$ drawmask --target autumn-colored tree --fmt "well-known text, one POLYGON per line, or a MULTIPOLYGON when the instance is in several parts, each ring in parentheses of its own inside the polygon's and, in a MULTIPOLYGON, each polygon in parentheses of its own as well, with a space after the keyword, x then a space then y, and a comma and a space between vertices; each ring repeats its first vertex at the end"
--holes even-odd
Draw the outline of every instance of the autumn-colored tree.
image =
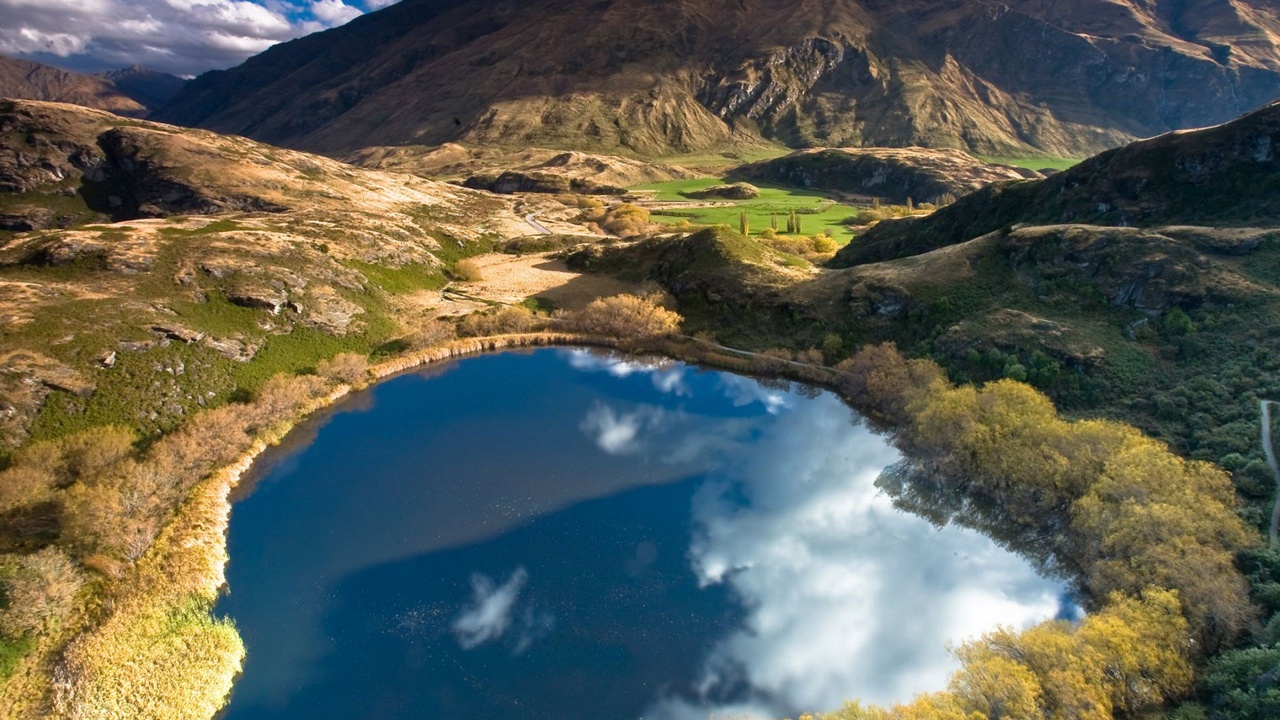
POLYGON ((520 306, 506 306, 493 311, 469 314, 457 325, 457 334, 466 337, 479 337, 495 335, 527 333, 541 329, 545 323, 545 318, 540 318, 527 308, 520 306))
POLYGON ((1099 657, 1113 707, 1119 713, 1130 716, 1138 711, 1157 707, 1189 690, 1193 679, 1193 669, 1188 657, 1188 625, 1182 614, 1177 594, 1171 591, 1154 589, 1145 592, 1138 598, 1117 594, 1109 596, 1104 610, 1086 617, 1078 632, 1083 645, 1099 657))
POLYGON ((1234 491, 1227 473, 1207 463, 1180 459, 1159 442, 1134 434, 1107 461, 1097 481, 1075 505, 1073 528, 1081 538, 1079 552, 1088 571, 1089 586, 1098 594, 1118 590, 1133 592, 1149 585, 1178 590, 1192 629, 1209 652, 1238 635, 1253 617, 1246 584, 1234 567, 1234 551, 1257 540, 1236 515, 1234 491))
POLYGON ((457 329, 455 325, 438 319, 433 319, 422 324, 406 337, 405 341, 410 349, 417 350, 441 346, 455 339, 457 334, 457 329))
POLYGON ((0 513, 50 500, 54 494, 55 478, 52 473, 38 468, 25 466, 14 466, 0 472, 0 513))
POLYGON ((1040 703, 1043 691, 1034 673, 1023 664, 979 644, 960 649, 959 654, 963 667, 951 678, 949 690, 960 710, 991 720, 1041 720, 1040 703))
POLYGON ((42 633, 55 621, 68 615, 74 606, 77 594, 84 581, 83 574, 61 549, 49 547, 18 559, 16 570, 5 577, 2 588, 5 604, 0 613, 0 632, 12 638, 42 633))
POLYGON ((1027 666, 1038 679, 1043 692, 1041 702, 1046 720, 1111 720, 1112 699, 1106 685, 1105 667, 1100 654, 1091 650, 1068 622, 1052 621, 1038 625, 1020 633, 1007 629, 1001 629, 986 636, 982 641, 987 647, 1027 666))
POLYGON ((628 237, 641 234, 647 231, 650 220, 650 215, 647 209, 628 203, 621 203, 608 209, 600 225, 608 232, 621 237, 628 237))
POLYGON ((597 299, 578 312, 567 315, 564 320, 571 329, 587 334, 621 338, 643 339, 672 334, 678 330, 682 319, 678 313, 665 309, 649 298, 626 294, 597 299))
POLYGON ((370 369, 368 358, 364 355, 356 353, 341 353, 328 360, 322 361, 317 365, 316 371, 319 376, 335 382, 353 386, 362 386, 370 380, 370 369))
POLYGON ((905 423, 911 419, 907 407, 918 399, 950 386, 940 368, 932 362, 906 359, 892 342, 880 345, 867 346, 836 366, 838 372, 837 383, 842 394, 858 405, 871 409, 896 422, 905 423))

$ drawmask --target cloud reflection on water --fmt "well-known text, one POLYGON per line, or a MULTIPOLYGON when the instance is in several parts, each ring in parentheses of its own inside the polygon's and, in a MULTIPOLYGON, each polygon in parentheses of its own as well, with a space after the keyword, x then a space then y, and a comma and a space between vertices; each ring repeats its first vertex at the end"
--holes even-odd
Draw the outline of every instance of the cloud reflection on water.
POLYGON ((459 644, 463 649, 470 650, 492 640, 500 639, 511 625, 513 607, 528 578, 527 571, 522 567, 516 569, 508 580, 497 586, 491 578, 478 573, 472 575, 471 582, 473 597, 472 602, 454 621, 453 628, 459 644))
MULTIPOLYGON (((943 687, 955 664, 945 646, 1005 624, 1023 626, 1054 616, 1059 610, 1058 583, 1038 577, 1025 560, 1001 549, 976 531, 952 526, 939 530, 920 517, 902 513, 873 484, 881 471, 900 457, 884 440, 853 419, 849 410, 829 394, 809 403, 741 377, 723 376, 721 391, 735 403, 746 396, 763 403, 770 413, 785 413, 785 421, 759 423, 749 441, 724 441, 730 434, 702 424, 717 441, 700 443, 721 457, 706 458, 708 467, 719 467, 695 496, 693 540, 688 558, 702 585, 728 584, 750 610, 746 627, 722 639, 706 656, 699 698, 663 698, 645 714, 645 718, 706 718, 709 711, 779 717, 805 710, 833 709, 852 696, 875 702, 891 702, 943 687)), ((645 444, 643 427, 629 441, 645 444)))
POLYGON ((586 694, 601 716, 677 720, 741 714, 775 718, 836 708, 848 697, 890 702, 942 687, 954 664, 944 645, 1004 624, 1023 625, 1056 614, 1059 584, 1037 577, 1028 563, 976 532, 953 526, 939 530, 920 517, 899 511, 875 486, 877 476, 900 456, 832 396, 671 363, 646 363, 578 351, 542 351, 529 357, 495 356, 461 362, 452 377, 428 382, 410 376, 375 388, 379 403, 369 414, 334 413, 319 430, 321 440, 281 466, 232 515, 229 610, 241 623, 251 653, 228 718, 350 717, 339 710, 380 699, 417 718, 448 698, 464 698, 467 711, 439 717, 577 717, 586 694), (359 678, 349 689, 333 678, 359 678))

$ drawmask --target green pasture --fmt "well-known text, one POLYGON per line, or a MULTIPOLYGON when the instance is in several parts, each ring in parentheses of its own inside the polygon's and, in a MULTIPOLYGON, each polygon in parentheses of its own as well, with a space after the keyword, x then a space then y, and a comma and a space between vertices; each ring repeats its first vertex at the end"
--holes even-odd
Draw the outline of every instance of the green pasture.
MULTIPOLYGON (((785 234, 787 216, 794 210, 799 211, 803 235, 816 235, 828 229, 839 244, 845 244, 854 236, 844 223, 849 218, 857 214, 858 208, 835 202, 820 192, 772 186, 760 186, 760 196, 750 200, 713 201, 730 205, 722 207, 688 208, 651 211, 652 219, 657 222, 677 224, 685 220, 696 225, 727 225, 736 230, 739 226, 740 213, 747 212, 751 235, 758 234, 770 226, 771 215, 778 218, 779 232, 785 234)), ((654 198, 659 201, 691 201, 680 192, 702 190, 733 181, 717 178, 700 178, 665 182, 634 187, 632 191, 655 191, 654 198)))

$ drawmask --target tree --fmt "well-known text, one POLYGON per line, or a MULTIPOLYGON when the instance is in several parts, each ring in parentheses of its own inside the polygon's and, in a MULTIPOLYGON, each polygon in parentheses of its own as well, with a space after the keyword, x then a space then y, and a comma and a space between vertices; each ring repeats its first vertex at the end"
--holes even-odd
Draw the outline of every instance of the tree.
POLYGON ((949 688, 957 706, 964 712, 973 713, 988 720, 1042 720, 1039 704, 1043 691, 1034 673, 1023 664, 995 652, 981 645, 963 647, 958 653, 963 665, 950 681, 949 688))
POLYGON ((586 334, 621 338, 644 339, 672 334, 677 331, 682 320, 679 314, 662 307, 650 299, 627 294, 594 300, 584 309, 566 316, 566 321, 570 328, 586 334))
POLYGON ((0 513, 17 508, 26 507, 53 498, 55 479, 52 473, 36 468, 24 466, 17 466, 0 471, 0 513))
POLYGON ((1203 684, 1210 696, 1210 704, 1216 716, 1232 720, 1272 720, 1280 716, 1280 677, 1276 677, 1280 664, 1280 647, 1242 649, 1226 653, 1210 662, 1204 677, 1203 684))
POLYGON ((61 550, 55 547, 49 547, 35 553, 19 558, 17 570, 6 577, 3 584, 4 608, 0 612, 0 631, 13 639, 44 632, 55 621, 65 617, 74 609, 76 596, 84 581, 84 575, 61 550))
POLYGON ((1167 590, 1150 590, 1136 598, 1118 594, 1109 595, 1104 611, 1086 617, 1078 632, 1082 643, 1100 659, 1113 707, 1120 713, 1130 716, 1142 710, 1158 707, 1167 700, 1179 696, 1190 688, 1193 677, 1193 668, 1187 657, 1188 624, 1182 616, 1177 594, 1167 590))
POLYGON ((322 361, 318 364, 316 369, 319 376, 332 381, 352 386, 361 386, 369 380, 370 369, 367 357, 361 354, 353 353, 341 353, 328 360, 322 361))

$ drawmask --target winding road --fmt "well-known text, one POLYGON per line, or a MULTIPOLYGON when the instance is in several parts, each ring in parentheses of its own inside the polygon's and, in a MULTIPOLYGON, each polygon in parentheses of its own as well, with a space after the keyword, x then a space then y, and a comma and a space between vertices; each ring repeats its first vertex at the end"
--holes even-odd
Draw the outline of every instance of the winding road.
POLYGON ((552 234, 550 230, 536 220, 535 213, 529 213, 524 217, 524 221, 537 232, 535 233, 545 235, 552 234))
POLYGON ((1276 500, 1272 515, 1270 529, 1270 541, 1273 546, 1280 542, 1280 470, 1272 442, 1270 409, 1272 405, 1280 405, 1280 403, 1268 400, 1261 400, 1261 438, 1264 452, 1275 477, 1277 487, 1276 500))

